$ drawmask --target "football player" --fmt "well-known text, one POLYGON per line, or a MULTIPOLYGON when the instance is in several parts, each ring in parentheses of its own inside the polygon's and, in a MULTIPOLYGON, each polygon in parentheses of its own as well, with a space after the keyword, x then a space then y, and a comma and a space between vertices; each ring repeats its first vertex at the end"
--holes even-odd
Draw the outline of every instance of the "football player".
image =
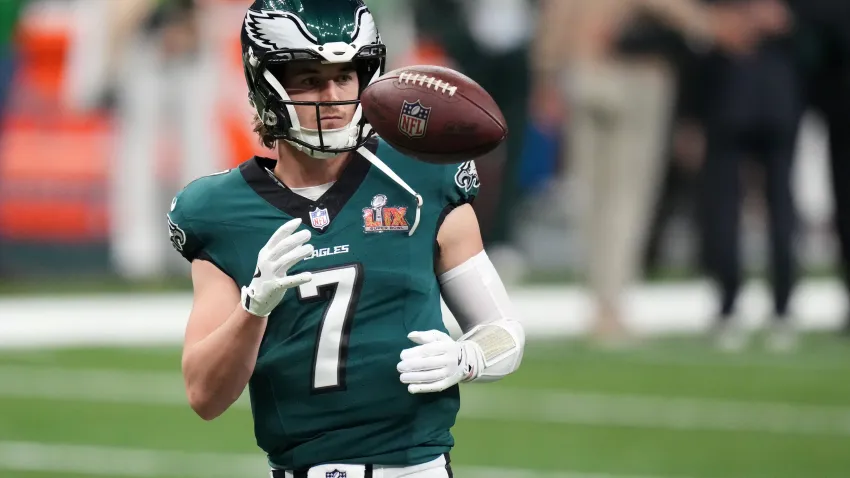
POLYGON ((470 204, 480 185, 473 163, 438 167, 405 156, 374 137, 357 100, 365 87, 384 72, 385 50, 370 11, 361 0, 256 0, 247 12, 242 29, 243 59, 250 101, 257 113, 256 129, 266 144, 276 146, 277 159, 254 157, 234 169, 195 180, 174 197, 168 217, 171 243, 191 264, 195 296, 186 331, 182 365, 188 399, 195 412, 207 421, 218 417, 249 387, 257 443, 267 454, 273 478, 343 476, 365 478, 380 468, 380 476, 451 477, 449 453, 454 444, 450 431, 459 408, 459 383, 495 381, 515 371, 522 360, 525 338, 500 279, 484 251, 475 214, 470 204), (441 315, 441 293, 464 333, 457 341, 448 334, 441 315))

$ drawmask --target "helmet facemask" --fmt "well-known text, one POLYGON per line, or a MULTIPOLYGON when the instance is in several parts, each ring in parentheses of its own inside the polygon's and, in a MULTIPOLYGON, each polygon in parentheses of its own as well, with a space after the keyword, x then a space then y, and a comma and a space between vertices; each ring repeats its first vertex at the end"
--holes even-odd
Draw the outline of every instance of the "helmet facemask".
POLYGON ((269 137, 285 141, 314 158, 328 158, 359 148, 374 134, 362 113, 359 97, 363 90, 384 72, 386 51, 371 13, 362 0, 319 0, 283 2, 268 0, 256 0, 247 12, 242 29, 243 62, 251 104, 256 110, 269 137), (294 101, 281 82, 281 71, 290 65, 304 61, 319 62, 323 64, 353 64, 357 72, 359 88, 356 100, 330 102, 294 101), (351 123, 341 128, 322 129, 321 108, 357 104, 351 123), (303 118, 298 117, 296 106, 313 106, 316 110, 317 122, 316 129, 303 127, 303 118))
POLYGON ((371 66, 367 60, 355 60, 354 65, 360 86, 355 99, 334 101, 294 101, 280 81, 286 68, 295 64, 285 64, 278 68, 270 66, 263 70, 263 79, 280 100, 274 103, 277 107, 271 112, 276 116, 282 116, 287 126, 287 135, 282 138, 297 149, 313 157, 321 159, 330 158, 347 151, 351 151, 361 146, 374 134, 363 115, 359 99, 362 92, 369 83, 381 75, 380 65, 373 61, 371 66), (335 107, 345 107, 349 114, 351 105, 356 105, 351 121, 344 126, 331 129, 323 128, 322 123, 323 111, 335 107), (316 126, 312 129, 303 124, 304 119, 298 116, 296 106, 308 106, 315 109, 316 126))
MULTIPOLYGON (((317 61, 326 64, 332 63, 323 58, 318 58, 312 51, 268 51, 258 58, 250 47, 245 54, 245 71, 249 84, 249 97, 266 129, 274 138, 283 140, 312 157, 320 159, 329 159, 342 153, 355 150, 367 142, 375 134, 363 115, 359 97, 365 87, 380 76, 384 70, 385 46, 378 44, 364 47, 348 61, 335 63, 353 63, 359 82, 358 99, 342 101, 293 101, 280 80, 282 71, 288 66, 303 61, 317 61), (322 107, 343 106, 357 104, 352 120, 344 128, 322 129, 321 112, 322 107), (303 127, 296 111, 296 106, 313 106, 316 110, 317 128, 303 127)), ((344 45, 349 49, 354 45, 344 45)))

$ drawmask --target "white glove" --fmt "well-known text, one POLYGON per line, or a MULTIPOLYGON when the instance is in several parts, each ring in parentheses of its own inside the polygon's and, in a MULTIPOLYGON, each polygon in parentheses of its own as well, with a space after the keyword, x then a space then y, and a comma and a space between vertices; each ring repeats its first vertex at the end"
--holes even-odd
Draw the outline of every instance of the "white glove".
POLYGON ((408 385, 408 390, 410 394, 440 392, 461 382, 473 380, 481 369, 483 364, 480 346, 474 342, 453 340, 449 335, 437 330, 411 332, 407 337, 412 341, 421 345, 403 350, 400 356, 401 361, 397 366, 401 382, 408 385))
POLYGON ((267 317, 283 298, 287 290, 309 282, 312 278, 309 272, 300 273, 294 276, 287 276, 287 271, 295 264, 312 254, 314 249, 312 245, 304 244, 311 239, 311 232, 306 229, 293 234, 301 223, 301 219, 297 218, 287 222, 276 231, 258 254, 258 260, 254 277, 250 284, 241 288, 241 299, 242 307, 248 312, 259 317, 267 317))

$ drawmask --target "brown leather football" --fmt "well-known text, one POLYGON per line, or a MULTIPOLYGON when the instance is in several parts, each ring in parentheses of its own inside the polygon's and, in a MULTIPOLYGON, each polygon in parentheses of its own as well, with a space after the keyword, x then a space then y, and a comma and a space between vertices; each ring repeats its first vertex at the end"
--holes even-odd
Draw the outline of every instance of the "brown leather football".
POLYGON ((401 68, 387 73, 368 86, 361 94, 363 113, 378 135, 399 151, 426 162, 445 164, 459 163, 477 158, 493 150, 506 139, 508 132, 503 114, 491 96, 478 84, 459 72, 443 67, 419 65, 401 68))

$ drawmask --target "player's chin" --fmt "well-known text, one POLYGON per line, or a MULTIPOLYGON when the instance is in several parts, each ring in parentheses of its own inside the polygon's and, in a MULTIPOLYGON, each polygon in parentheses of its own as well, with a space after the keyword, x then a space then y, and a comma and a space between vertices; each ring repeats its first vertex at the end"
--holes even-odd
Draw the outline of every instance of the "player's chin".
POLYGON ((340 117, 327 119, 323 118, 321 122, 321 126, 323 130, 334 130, 342 128, 348 125, 351 119, 345 120, 347 119, 340 117))

